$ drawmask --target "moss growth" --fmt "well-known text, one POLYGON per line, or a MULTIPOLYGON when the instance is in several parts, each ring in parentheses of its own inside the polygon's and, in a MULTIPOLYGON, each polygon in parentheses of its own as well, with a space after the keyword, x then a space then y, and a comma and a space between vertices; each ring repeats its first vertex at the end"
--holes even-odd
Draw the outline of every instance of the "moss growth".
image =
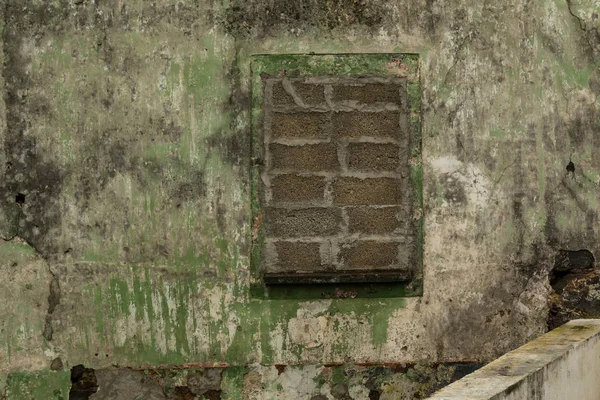
POLYGON ((14 400, 49 399, 50 400, 67 400, 69 390, 71 385, 70 378, 70 371, 43 371, 34 373, 24 372, 14 372, 9 375, 6 382, 6 393, 7 399, 14 400))

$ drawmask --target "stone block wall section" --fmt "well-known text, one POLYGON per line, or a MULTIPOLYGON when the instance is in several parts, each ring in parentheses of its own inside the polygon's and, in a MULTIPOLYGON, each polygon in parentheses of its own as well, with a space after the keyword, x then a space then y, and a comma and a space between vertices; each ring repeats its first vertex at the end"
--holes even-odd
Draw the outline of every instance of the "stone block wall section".
POLYGON ((416 232, 412 215, 413 193, 409 167, 410 143, 406 79, 394 77, 307 77, 294 79, 266 78, 264 82, 264 151, 265 163, 261 176, 263 203, 265 207, 266 244, 265 271, 273 274, 322 273, 364 273, 368 271, 409 271, 416 262, 416 232))

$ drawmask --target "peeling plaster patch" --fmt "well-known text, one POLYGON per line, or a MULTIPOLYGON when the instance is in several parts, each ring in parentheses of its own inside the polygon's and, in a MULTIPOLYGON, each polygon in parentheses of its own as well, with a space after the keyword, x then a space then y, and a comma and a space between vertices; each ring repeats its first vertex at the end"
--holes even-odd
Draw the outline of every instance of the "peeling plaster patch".
POLYGON ((0 240, 0 304, 4 304, 0 309, 0 370, 36 370, 47 368, 51 358, 45 355, 44 351, 47 347, 42 335, 48 310, 49 284, 52 278, 47 263, 35 252, 33 248, 19 240, 7 241, 0 240))
POLYGON ((382 355, 399 348, 402 353, 401 357, 406 357, 409 351, 409 346, 414 353, 414 346, 418 347, 416 351, 422 359, 427 359, 433 356, 432 352, 428 350, 432 347, 427 330, 426 318, 423 318, 423 312, 418 305, 421 301, 420 299, 409 299, 409 305, 405 308, 396 310, 390 317, 388 321, 387 338, 386 344, 382 350, 382 355))
MULTIPOLYGON (((270 331, 269 336, 269 340, 268 342, 270 347, 273 352, 273 357, 277 359, 284 359, 285 357, 284 347, 286 344, 286 329, 284 329, 284 323, 280 322, 270 331)), ((264 352, 268 349, 260 348, 261 352, 264 352)))
POLYGON ((331 305, 332 301, 331 299, 326 299, 322 300, 318 300, 299 303, 299 308, 297 312, 297 317, 300 318, 312 317, 316 317, 326 312, 331 305))
POLYGON ((294 345, 303 345, 305 348, 310 349, 322 346, 323 344, 324 335, 327 330, 327 325, 328 321, 324 316, 314 318, 301 318, 303 319, 296 318, 290 319, 288 323, 288 328, 290 343, 294 345))
POLYGON ((463 163, 455 156, 451 155, 451 156, 440 157, 436 159, 430 160, 429 162, 436 172, 441 173, 451 174, 456 172, 463 167, 463 163))
POLYGON ((465 203, 460 205, 467 207, 470 212, 478 212, 488 207, 491 193, 491 182, 480 169, 475 164, 469 163, 465 164, 459 160, 454 156, 447 156, 428 161, 435 171, 440 174, 440 183, 446 186, 446 190, 455 192, 446 198, 446 207, 448 200, 465 203))
POLYGON ((227 349, 232 345, 240 320, 233 310, 228 310, 227 305, 232 304, 234 301, 230 288, 225 288, 220 286, 216 286, 208 291, 209 311, 210 317, 214 324, 219 325, 224 329, 219 329, 215 339, 221 344, 220 349, 223 354, 227 353, 227 349))

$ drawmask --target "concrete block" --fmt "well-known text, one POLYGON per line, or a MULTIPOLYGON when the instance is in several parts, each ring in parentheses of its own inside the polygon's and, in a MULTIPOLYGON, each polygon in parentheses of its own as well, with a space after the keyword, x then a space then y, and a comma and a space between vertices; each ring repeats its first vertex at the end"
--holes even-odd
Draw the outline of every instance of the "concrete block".
POLYGON ((399 146, 392 144, 360 143, 349 143, 347 149, 348 159, 348 168, 352 170, 367 171, 395 171, 400 165, 399 150, 399 146))
POLYGON ((288 174, 284 175, 279 175, 271 179, 271 186, 274 203, 283 202, 299 202, 322 201, 324 197, 324 192, 326 183, 325 178, 317 176, 303 176, 288 174))
POLYGON ((337 102, 346 100, 355 101, 362 104, 381 102, 399 103, 401 101, 400 92, 402 88, 400 85, 379 83, 368 83, 364 84, 357 84, 333 85, 333 100, 337 102))
POLYGON ((316 242, 305 243, 303 242, 296 242, 280 241, 275 243, 278 260, 279 269, 285 271, 319 271, 321 268, 321 259, 319 250, 320 244, 316 242))
POLYGON ((302 112, 300 113, 273 113, 272 118, 271 131, 271 135, 273 139, 282 138, 296 138, 319 139, 328 138, 329 114, 320 112, 302 112))
POLYGON ((362 240, 342 245, 339 255, 339 262, 349 269, 378 269, 395 266, 397 264, 398 250, 398 243, 394 242, 384 242, 368 240, 362 240))
POLYGON ((351 177, 339 177, 332 183, 334 204, 339 205, 397 205, 401 201, 402 187, 401 179, 389 178, 367 178, 363 179, 351 177))
POLYGON ((330 236, 339 233, 341 221, 341 210, 337 208, 313 208, 290 210, 279 208, 271 208, 266 211, 267 234, 271 237, 294 237, 317 236, 330 236))
POLYGON ((348 207, 346 210, 349 220, 349 232, 352 233, 377 234, 387 234, 392 232, 399 227, 400 223, 397 216, 399 209, 398 207, 386 207, 382 208, 366 207, 348 207))
POLYGON ((308 144, 297 146, 291 146, 273 143, 269 146, 271 157, 271 168, 276 169, 303 171, 335 171, 339 170, 339 165, 337 151, 337 145, 333 143, 308 144))
POLYGON ((370 137, 399 140, 402 133, 400 129, 400 113, 396 111, 383 111, 379 112, 337 112, 332 115, 333 136, 337 138, 347 138, 370 137))

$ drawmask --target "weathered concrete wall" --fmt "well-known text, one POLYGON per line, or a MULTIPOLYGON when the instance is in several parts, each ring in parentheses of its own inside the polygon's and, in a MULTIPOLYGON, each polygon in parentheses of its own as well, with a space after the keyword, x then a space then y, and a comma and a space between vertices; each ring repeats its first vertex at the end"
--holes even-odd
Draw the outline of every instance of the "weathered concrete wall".
POLYGON ((0 194, 0 283, 0 370, 46 370, 58 356, 66 369, 80 363, 97 369, 114 365, 136 367, 189 363, 206 365, 364 363, 490 360, 546 331, 548 278, 556 251, 585 249, 599 255, 598 186, 600 182, 599 30, 598 0, 548 1, 509 0, 503 2, 411 0, 359 2, 338 0, 294 2, 246 1, 5 0, 2 9, 3 100, 0 104, 0 194), (256 53, 419 52, 423 93, 423 178, 425 211, 424 296, 417 298, 297 300, 255 300, 249 295, 249 252, 251 232, 249 188, 249 57, 256 53))
POLYGON ((571 399, 592 400, 597 399, 600 392, 600 320, 573 320, 559 328, 505 355, 475 372, 443 389, 428 399, 435 400, 460 400, 464 399, 481 400, 552 400, 571 399))

